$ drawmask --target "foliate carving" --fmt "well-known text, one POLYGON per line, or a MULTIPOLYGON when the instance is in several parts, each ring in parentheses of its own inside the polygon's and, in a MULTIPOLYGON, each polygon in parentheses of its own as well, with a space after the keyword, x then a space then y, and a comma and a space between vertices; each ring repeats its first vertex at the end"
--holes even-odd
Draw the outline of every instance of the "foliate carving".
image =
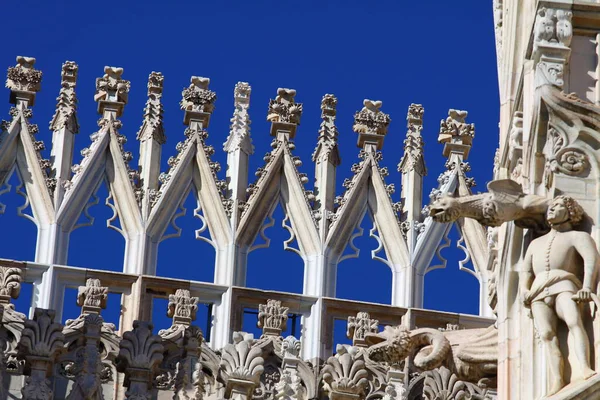
POLYGON ((257 326, 263 329, 263 336, 280 336, 281 332, 285 330, 287 326, 288 313, 289 307, 281 307, 281 302, 277 300, 268 300, 266 304, 259 305, 258 321, 257 326))
POLYGON ((278 88, 276 98, 270 100, 268 110, 267 121, 274 122, 280 122, 298 125, 300 124, 300 120, 303 110, 303 104, 295 102, 296 89, 278 88))
POLYGON ((363 108, 355 114, 354 119, 353 129, 359 136, 358 143, 358 147, 364 149, 366 143, 375 144, 377 149, 381 150, 383 143, 383 139, 387 133, 388 128, 391 121, 389 115, 379 111, 382 105, 382 101, 376 101, 365 99, 363 102, 363 108))
POLYGON ((191 111, 207 113, 211 114, 214 109, 214 103, 216 100, 216 93, 208 89, 210 79, 204 77, 192 76, 190 85, 182 91, 182 99, 180 102, 181 109, 191 111))
POLYGON ((582 175, 589 171, 590 167, 589 157, 580 149, 573 147, 568 147, 568 137, 552 126, 550 126, 547 132, 547 139, 544 151, 547 161, 547 169, 552 172, 559 172, 567 175, 574 176, 582 175))
POLYGON ((61 324, 54 322, 55 311, 36 308, 34 312, 34 319, 25 321, 25 327, 22 332, 21 340, 18 346, 20 357, 26 359, 24 374, 28 376, 22 389, 23 399, 48 400, 53 399, 53 393, 49 379, 47 379, 50 375, 57 356, 64 351, 64 338, 61 324))
POLYGON ((151 386, 159 364, 163 359, 163 347, 160 336, 152 334, 153 324, 146 322, 136 320, 133 324, 133 330, 124 333, 123 338, 120 344, 120 350, 117 359, 117 371, 125 373, 125 379, 124 384, 128 389, 125 394, 127 399, 131 400, 144 399, 149 399, 151 386))
POLYGON ((295 370, 286 370, 281 371, 279 381, 274 384, 275 397, 276 400, 300 400, 305 398, 306 394, 306 389, 303 385, 300 377, 295 370))
POLYGON ((76 114, 77 100, 75 91, 78 72, 78 66, 75 62, 67 61, 62 65, 61 78, 61 87, 57 101, 56 111, 50 123, 50 130, 56 131, 66 127, 71 133, 78 133, 79 127, 76 114))
POLYGON ((353 341, 353 346, 363 347, 367 347, 365 340, 366 334, 377 333, 378 331, 379 320, 371 319, 369 313, 365 312, 358 312, 355 318, 352 316, 348 317, 347 326, 347 337, 353 341))
POLYGON ((466 159, 475 134, 475 125, 464 122, 469 112, 460 110, 450 109, 448 113, 448 117, 440 122, 440 130, 437 142, 445 144, 444 151, 444 156, 448 157, 451 152, 461 152, 466 159))
POLYGON ((535 22, 534 29, 535 34, 534 38, 534 42, 536 45, 553 43, 562 45, 566 47, 570 46, 573 34, 573 28, 571 22, 572 16, 572 12, 565 10, 542 7, 538 10, 535 22))
POLYGON ((321 103, 321 117, 322 121, 320 127, 317 147, 313 153, 312 158, 313 162, 325 160, 329 160, 336 166, 340 164, 341 160, 339 153, 338 142, 338 131, 335 122, 337 102, 337 98, 331 94, 327 94, 323 96, 321 103))
POLYGON ((493 397, 487 394, 487 390, 485 386, 481 387, 472 383, 462 381, 448 369, 444 367, 439 368, 431 371, 424 372, 425 379, 424 380, 423 395, 425 400, 443 400, 468 399, 491 400, 493 397))
POLYGON ((301 342, 293 336, 287 336, 282 342, 281 346, 281 350, 283 358, 288 358, 292 357, 295 358, 299 357, 301 348, 301 342))
POLYGON ((248 111, 249 107, 251 88, 249 84, 245 82, 238 82, 234 89, 234 113, 231 119, 230 133, 223 147, 224 151, 231 152, 240 149, 249 155, 254 154, 254 147, 250 135, 250 126, 251 122, 248 111))
POLYGON ((233 332, 233 344, 229 344, 224 347, 222 351, 220 366, 222 376, 226 384, 225 395, 226 398, 244 399, 249 399, 253 390, 259 383, 261 375, 264 370, 264 359, 261 357, 262 353, 262 348, 252 346, 254 341, 252 335, 241 332, 233 332))
MULTIPOLYGON (((183 289, 177 289, 175 294, 169 295, 169 301, 167 311, 167 316, 173 319, 171 328, 159 331, 159 335, 165 340, 176 340, 183 339, 186 334, 184 331, 190 327, 192 322, 196 319, 196 313, 198 308, 197 304, 199 300, 197 297, 191 297, 189 290, 183 289)), ((199 335, 199 341, 202 342, 202 332, 197 328, 196 328, 199 332, 195 335, 199 335)))
POLYGON ((96 79, 96 90, 94 98, 95 101, 102 101, 128 103, 128 96, 130 88, 130 81, 122 79, 123 69, 124 68, 104 66, 104 76, 96 79))
POLYGON ((407 117, 407 136, 404 142, 404 155, 398 166, 398 171, 399 171, 405 174, 411 171, 415 171, 419 175, 424 176, 427 172, 423 156, 423 140, 421 136, 424 108, 419 104, 411 104, 409 107, 407 117))
MULTIPOLYGON (((7 75, 6 87, 12 91, 39 92, 42 76, 42 72, 34 68, 34 66, 36 59, 32 57, 17 56, 16 60, 17 64, 16 66, 8 68, 7 75)), ((11 94, 11 101, 14 105, 13 97, 11 94)))
POLYGON ((144 111, 144 121, 137 135, 137 140, 144 141, 151 139, 155 140, 158 144, 164 144, 166 141, 166 137, 164 133, 163 118, 163 106, 161 102, 163 89, 164 77, 161 72, 153 72, 149 75, 148 82, 148 99, 144 111))
POLYGON ((329 399, 360 398, 364 398, 365 392, 368 386, 368 372, 365 366, 364 355, 357 347, 338 345, 336 349, 336 356, 329 357, 322 371, 322 378, 325 383, 324 389, 329 395, 329 399))
POLYGON ((20 268, 15 268, 0 266, 0 304, 10 304, 10 298, 17 299, 20 293, 22 279, 21 272, 20 268))

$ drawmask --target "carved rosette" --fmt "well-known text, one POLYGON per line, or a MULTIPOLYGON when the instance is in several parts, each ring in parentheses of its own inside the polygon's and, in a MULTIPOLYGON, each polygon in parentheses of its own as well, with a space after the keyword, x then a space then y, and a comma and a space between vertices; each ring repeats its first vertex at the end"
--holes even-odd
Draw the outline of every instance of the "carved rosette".
POLYGON ((376 101, 365 99, 363 102, 363 108, 359 111, 355 113, 354 118, 353 130, 358 134, 358 148, 365 148, 366 144, 373 144, 377 150, 381 150, 384 138, 387 133, 389 125, 391 121, 389 115, 379 111, 382 105, 382 101, 376 101))
POLYGON ((268 300, 266 304, 259 305, 259 309, 257 327, 262 328, 264 336, 280 336, 282 331, 286 330, 289 307, 281 307, 281 302, 276 300, 268 300))
POLYGON ((365 312, 358 312, 355 318, 352 316, 348 317, 347 330, 347 337, 353 341, 353 346, 362 347, 367 347, 365 340, 366 335, 376 333, 378 332, 379 320, 371 319, 369 313, 365 312))
POLYGON ((62 325, 54 322, 55 311, 51 310, 47 310, 36 308, 34 312, 34 319, 25 321, 24 327, 18 348, 20 357, 25 359, 25 365, 24 374, 28 376, 22 389, 23 399, 30 400, 49 400, 53 399, 53 393, 49 378, 54 364, 58 355, 64 351, 64 337, 62 331, 62 325))
POLYGON ((329 358, 323 368, 322 377, 324 383, 324 389, 328 394, 330 399, 364 399, 366 390, 368 386, 368 373, 365 364, 363 353, 359 351, 359 348, 351 346, 338 345, 336 349, 336 355, 329 358))
POLYGON ((160 336, 152 334, 153 324, 141 321, 134 321, 132 331, 125 332, 120 343, 120 350, 117 359, 117 371, 125 373, 125 379, 124 384, 128 389, 126 393, 126 398, 130 400, 146 398, 151 390, 153 381, 157 372, 158 366, 163 359, 163 347, 160 336))
POLYGON ((233 344, 229 344, 224 347, 222 351, 220 366, 221 375, 226 385, 225 392, 225 398, 230 398, 242 400, 249 400, 253 391, 259 383, 261 375, 264 370, 264 360, 262 357, 262 349, 258 347, 253 347, 254 340, 251 334, 240 332, 234 332, 233 337, 233 344))

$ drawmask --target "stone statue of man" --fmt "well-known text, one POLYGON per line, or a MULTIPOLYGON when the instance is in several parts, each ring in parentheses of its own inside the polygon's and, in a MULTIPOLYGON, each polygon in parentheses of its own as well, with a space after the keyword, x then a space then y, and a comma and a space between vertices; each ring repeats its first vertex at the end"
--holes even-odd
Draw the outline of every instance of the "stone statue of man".
POLYGON ((546 215, 551 231, 531 242, 526 252, 520 284, 523 301, 526 307, 531 307, 534 323, 544 345, 548 364, 550 388, 546 395, 554 394, 564 387, 563 371, 564 363, 557 336, 558 318, 566 323, 571 339, 570 353, 575 355, 579 366, 572 371, 579 371, 579 376, 573 376, 573 380, 586 379, 595 373, 590 366, 590 342, 584 327, 581 304, 590 301, 596 280, 597 266, 600 259, 595 243, 588 233, 573 230, 573 226, 578 224, 583 219, 583 208, 573 199, 566 196, 557 196, 550 205, 546 215))

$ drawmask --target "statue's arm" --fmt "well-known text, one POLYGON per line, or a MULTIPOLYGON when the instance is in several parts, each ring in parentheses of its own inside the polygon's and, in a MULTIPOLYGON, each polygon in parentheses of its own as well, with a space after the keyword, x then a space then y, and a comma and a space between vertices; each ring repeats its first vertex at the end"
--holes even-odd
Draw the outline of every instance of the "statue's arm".
POLYGON ((533 267, 532 260, 533 256, 532 251, 532 243, 528 248, 522 263, 521 268, 519 275, 519 279, 520 291, 524 302, 528 303, 528 293, 534 276, 533 273, 533 267))
POLYGON ((585 289, 592 290, 593 282, 596 272, 597 274, 596 267, 600 260, 600 255, 597 250, 595 242, 589 234, 581 232, 581 234, 576 236, 573 244, 577 251, 580 255, 584 263, 584 275, 583 288, 585 289))

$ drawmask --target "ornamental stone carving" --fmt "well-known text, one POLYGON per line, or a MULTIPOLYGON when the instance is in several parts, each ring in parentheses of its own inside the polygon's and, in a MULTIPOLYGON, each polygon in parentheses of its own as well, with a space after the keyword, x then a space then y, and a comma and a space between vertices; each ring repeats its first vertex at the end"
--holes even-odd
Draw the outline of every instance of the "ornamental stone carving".
POLYGON ((475 125, 464 122, 469 112, 460 110, 450 109, 448 112, 448 117, 440 122, 440 129, 438 137, 438 142, 444 144, 443 156, 449 157, 450 153, 454 152, 462 154, 464 159, 466 159, 469 153, 475 133, 475 125))
POLYGON ((357 146, 362 149, 368 143, 374 144, 377 150, 381 150, 384 138, 387 133, 389 125, 391 121, 389 115, 379 111, 382 105, 382 101, 376 101, 365 99, 363 102, 363 108, 354 114, 354 120, 353 129, 359 136, 357 146))
POLYGON ((234 111, 233 116, 230 121, 231 122, 229 135, 223 146, 223 150, 229 153, 239 149, 249 155, 254 154, 254 147, 250 135, 250 126, 251 122, 248 110, 250 105, 251 86, 245 82, 239 82, 235 85, 234 92, 234 111))
POLYGON ((324 389, 332 400, 343 399, 363 399, 368 385, 368 373, 365 367, 364 355, 357 347, 342 345, 338 345, 336 349, 336 356, 329 357, 322 371, 322 378, 324 382, 324 389))
POLYGON ((17 56, 16 60, 17 64, 16 66, 8 68, 7 74, 6 87, 11 90, 10 101, 13 104, 17 104, 17 99, 22 99, 26 101, 29 106, 33 105, 35 97, 35 92, 39 91, 41 87, 42 72, 34 68, 34 66, 36 59, 32 57, 17 56))
POLYGON ((57 100, 56 111, 50 123, 50 130, 57 131, 63 128, 67 128, 72 133, 78 133, 79 127, 76 114, 77 104, 77 100, 75 91, 78 72, 78 66, 75 62, 67 61, 62 65, 61 78, 61 88, 57 100))
POLYGON ((128 400, 148 399, 158 367, 163 358, 163 347, 160 336, 152 334, 153 324, 141 321, 134 321, 132 331, 128 331, 123 334, 123 338, 120 343, 120 350, 117 359, 117 370, 125 374, 124 386, 127 388, 125 395, 128 400))
POLYGON ((321 103, 321 122, 319 130, 318 143, 316 148, 312 156, 312 160, 315 162, 325 160, 329 160, 334 166, 338 166, 341 162, 338 145, 338 131, 335 123, 337 102, 338 102, 337 98, 331 94, 327 94, 323 96, 321 103))
POLYGON ((267 120, 272 123, 271 130, 271 136, 278 137, 278 132, 280 132, 289 139, 293 139, 296 133, 297 127, 300 123, 301 116, 303 111, 303 104, 295 102, 296 90, 284 88, 278 88, 276 98, 269 101, 267 120))
POLYGON ((352 340, 353 346, 362 347, 367 347, 365 340, 366 335, 376 333, 379 331, 378 327, 379 320, 371 319, 369 313, 365 312, 358 312, 355 318, 352 316, 348 317, 347 326, 347 337, 352 340))
POLYGON ((196 76, 191 76, 190 85, 182 91, 182 99, 180 102, 181 109, 191 111, 206 113, 211 113, 214 109, 214 103, 216 100, 216 94, 208 89, 210 79, 208 78, 196 76))
POLYGON ((494 398, 487 393, 487 389, 484 384, 482 387, 472 383, 462 381, 446 367, 441 367, 434 370, 424 372, 424 377, 423 395, 425 400, 442 400, 467 399, 490 400, 494 398))
POLYGON ((104 76, 96 79, 96 90, 94 98, 95 101, 100 102, 106 101, 109 102, 119 102, 125 104, 128 102, 128 96, 130 88, 130 81, 122 79, 123 69, 124 68, 104 66, 104 76))
POLYGON ((398 170, 404 174, 413 171, 422 176, 426 175, 427 171, 423 156, 423 149, 424 143, 421 134, 422 129, 424 108, 419 104, 411 104, 409 107, 407 117, 407 127, 408 129, 406 138, 404 141, 404 154, 402 159, 398 165, 398 170))
POLYGON ((268 300, 266 304, 259 305, 259 309, 257 327, 262 328, 263 330, 263 336, 274 336, 279 337, 281 334, 287 327, 288 312, 289 308, 281 306, 281 302, 277 300, 268 300))
POLYGON ((50 381, 48 378, 52 373, 52 369, 58 355, 63 352, 64 338, 61 324, 54 322, 55 311, 36 308, 34 312, 34 319, 25 321, 24 327, 18 347, 20 357, 25 359, 25 363, 24 374, 28 376, 22 389, 22 395, 24 400, 49 400, 53 399, 53 392, 50 381))
POLYGON ((569 342, 569 353, 573 355, 578 367, 572 369, 576 375, 571 380, 585 380, 596 373, 591 367, 590 352, 591 344, 584 325, 585 318, 579 305, 592 301, 599 305, 597 294, 597 276, 600 258, 594 242, 589 233, 572 230, 582 220, 584 212, 577 202, 568 196, 559 196, 553 199, 547 211, 547 219, 551 228, 550 232, 536 239, 531 242, 524 257, 520 282, 522 299, 525 307, 530 308, 537 331, 543 344, 546 356, 549 386, 545 395, 555 394, 565 386, 564 367, 565 358, 561 351, 557 336, 557 320, 564 321, 573 340, 569 342))
POLYGON ((163 119, 163 106, 161 102, 163 89, 164 77, 161 72, 153 72, 149 75, 147 89, 148 87, 148 99, 144 111, 144 121, 137 135, 137 140, 144 141, 151 139, 155 140, 158 144, 162 144, 166 143, 166 137, 164 132, 163 119))
POLYGON ((258 347, 253 347, 254 338, 251 334, 240 332, 234 332, 233 337, 233 343, 225 346, 222 351, 220 366, 221 375, 225 383, 225 398, 239 400, 247 400, 252 397, 252 393, 259 383, 261 375, 264 370, 264 360, 262 357, 262 349, 258 347))

